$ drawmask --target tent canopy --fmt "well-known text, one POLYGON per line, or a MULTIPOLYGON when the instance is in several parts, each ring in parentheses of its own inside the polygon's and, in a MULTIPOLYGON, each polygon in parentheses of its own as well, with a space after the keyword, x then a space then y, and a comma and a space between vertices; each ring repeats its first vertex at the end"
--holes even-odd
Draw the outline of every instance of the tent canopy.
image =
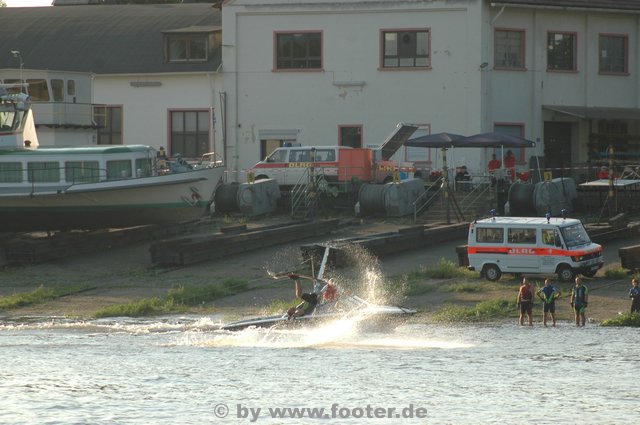
POLYGON ((432 148, 449 148, 453 147, 457 148, 468 147, 468 148, 475 147, 486 148, 495 147, 535 147, 535 142, 527 139, 496 132, 488 132, 474 135, 467 137, 451 133, 438 133, 410 139, 405 142, 405 146, 432 148))

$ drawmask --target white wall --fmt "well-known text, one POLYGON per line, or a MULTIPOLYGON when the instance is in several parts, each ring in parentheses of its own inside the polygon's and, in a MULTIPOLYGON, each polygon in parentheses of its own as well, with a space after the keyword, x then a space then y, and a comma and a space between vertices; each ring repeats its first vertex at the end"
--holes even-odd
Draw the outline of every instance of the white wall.
POLYGON ((96 76, 94 82, 94 104, 121 105, 123 109, 123 144, 145 144, 156 148, 168 146, 169 138, 169 111, 177 109, 205 109, 214 108, 217 119, 216 130, 213 136, 215 140, 214 151, 222 152, 222 145, 219 127, 218 94, 215 81, 219 77, 213 74, 181 75, 152 75, 96 76), (132 87, 130 82, 160 82, 161 86, 153 87, 132 87))
POLYGON ((434 133, 443 131, 471 134, 481 131, 481 36, 480 1, 369 2, 357 1, 332 2, 298 1, 294 3, 279 1, 256 2, 239 0, 230 2, 223 7, 223 70, 225 89, 229 95, 228 142, 236 157, 230 168, 246 169, 259 160, 260 148, 259 131, 266 129, 299 129, 297 141, 304 145, 334 145, 338 143, 338 125, 363 125, 363 145, 379 145, 400 122, 430 124, 434 133), (380 71, 380 29, 431 28, 431 70, 399 71, 380 71), (323 33, 323 72, 273 72, 274 31, 317 30, 323 33), (344 86, 339 83, 344 82, 364 82, 363 86, 344 86), (260 3, 254 7, 244 7, 252 3, 260 3))

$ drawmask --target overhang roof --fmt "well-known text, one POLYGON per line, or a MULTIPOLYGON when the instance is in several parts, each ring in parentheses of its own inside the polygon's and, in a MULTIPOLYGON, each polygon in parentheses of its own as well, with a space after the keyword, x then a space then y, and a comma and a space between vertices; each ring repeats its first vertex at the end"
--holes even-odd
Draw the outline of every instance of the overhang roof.
POLYGON ((582 119, 628 120, 640 120, 640 108, 596 107, 572 106, 543 105, 543 109, 571 116, 582 119))
POLYGON ((0 14, 0 69, 19 68, 18 60, 8 53, 13 50, 20 51, 25 69, 36 69, 87 72, 99 74, 178 73, 185 72, 211 72, 217 70, 221 62, 221 53, 219 48, 204 62, 164 63, 164 33, 182 30, 186 32, 212 32, 221 30, 221 12, 210 4, 162 4, 158 5, 102 5, 38 7, 32 8, 3 8, 0 14))
POLYGON ((583 9, 604 9, 619 10, 636 11, 640 12, 640 0, 564 0, 560 1, 546 0, 507 0, 503 1, 499 0, 489 2, 493 5, 501 6, 506 5, 528 6, 537 7, 550 7, 564 9, 578 8, 583 9))

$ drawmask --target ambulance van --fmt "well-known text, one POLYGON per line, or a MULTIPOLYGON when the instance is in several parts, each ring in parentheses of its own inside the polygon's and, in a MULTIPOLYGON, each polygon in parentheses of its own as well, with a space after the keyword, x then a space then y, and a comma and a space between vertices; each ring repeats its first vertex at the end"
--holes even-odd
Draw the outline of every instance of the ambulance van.
POLYGON ((557 274, 561 281, 571 282, 578 273, 592 278, 604 263, 602 246, 592 242, 580 220, 567 218, 494 217, 471 222, 469 229, 467 250, 470 270, 480 271, 482 276, 491 281, 499 280, 502 273, 525 274, 557 274))

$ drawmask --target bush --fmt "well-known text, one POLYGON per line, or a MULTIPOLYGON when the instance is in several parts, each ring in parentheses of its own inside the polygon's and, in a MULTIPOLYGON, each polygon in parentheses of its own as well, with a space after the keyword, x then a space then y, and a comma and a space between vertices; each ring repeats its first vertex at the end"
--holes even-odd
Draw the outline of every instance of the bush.
POLYGON ((517 307, 514 302, 505 300, 491 300, 476 304, 475 306, 467 307, 451 305, 447 305, 434 316, 434 320, 446 322, 476 322, 499 318, 510 317, 517 311, 517 307))
POLYGON ((626 314, 622 314, 618 317, 614 319, 604 320, 601 325, 604 326, 609 326, 632 327, 640 327, 640 314, 636 313, 628 313, 626 314))

